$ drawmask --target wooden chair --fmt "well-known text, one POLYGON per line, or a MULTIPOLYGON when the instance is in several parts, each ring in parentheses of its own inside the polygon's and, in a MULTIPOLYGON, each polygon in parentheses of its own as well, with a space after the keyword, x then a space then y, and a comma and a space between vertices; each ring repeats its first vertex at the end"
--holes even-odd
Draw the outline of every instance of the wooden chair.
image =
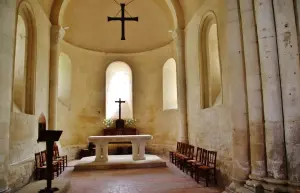
POLYGON ((40 151, 39 153, 35 153, 35 178, 36 180, 40 180, 45 178, 46 171, 46 167, 47 166, 43 165, 40 151))
MULTIPOLYGON (((55 174, 54 176, 55 172, 57 177, 58 177, 60 173, 59 171, 61 170, 60 167, 59 163, 57 162, 53 162, 53 173, 52 175, 54 180, 55 174)), ((42 165, 46 167, 47 161, 46 163, 46 158, 47 154, 46 150, 45 150, 41 152, 41 163, 44 164, 42 165)))
POLYGON ((175 154, 175 159, 174 161, 176 166, 179 167, 180 165, 180 157, 186 153, 188 146, 189 145, 185 143, 181 143, 180 147, 179 148, 178 152, 175 153, 174 156, 175 154))
POLYGON ((55 142, 53 147, 54 155, 53 153, 54 157, 54 160, 62 162, 62 169, 64 172, 65 167, 67 167, 67 155, 63 156, 60 156, 58 147, 56 143, 55 142))
POLYGON ((175 163, 175 156, 174 156, 176 152, 178 152, 180 148, 181 144, 181 142, 177 142, 177 146, 175 151, 169 151, 169 158, 171 163, 175 163))
POLYGON ((205 149, 198 147, 197 146, 196 153, 193 157, 193 159, 189 160, 187 160, 187 162, 185 166, 186 167, 186 171, 189 172, 190 172, 191 177, 194 177, 194 174, 196 170, 196 166, 197 167, 201 165, 205 165, 204 164, 202 156, 203 158, 203 152, 207 151, 205 149))
POLYGON ((187 160, 189 160, 193 159, 194 151, 194 147, 195 146, 191 145, 186 144, 182 154, 177 154, 177 158, 179 165, 180 169, 184 171, 184 170, 187 160))
POLYGON ((211 175, 214 179, 215 184, 217 184, 216 175, 216 162, 217 152, 213 151, 208 151, 206 159, 206 164, 204 165, 198 166, 196 170, 197 180, 198 183, 199 181, 199 176, 202 175, 203 175, 204 178, 205 176, 206 186, 208 186, 208 182, 211 175))

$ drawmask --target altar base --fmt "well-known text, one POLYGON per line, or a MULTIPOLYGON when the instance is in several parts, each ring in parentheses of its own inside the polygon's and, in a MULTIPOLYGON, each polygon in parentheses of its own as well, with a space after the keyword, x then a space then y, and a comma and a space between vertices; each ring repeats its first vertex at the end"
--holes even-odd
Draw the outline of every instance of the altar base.
POLYGON ((166 167, 166 162, 157 156, 156 155, 152 155, 146 154, 145 156, 145 160, 134 161, 132 157, 132 155, 108 155, 108 161, 104 162, 95 162, 95 156, 87 157, 82 158, 74 167, 74 170, 100 170, 121 169, 128 169, 147 168, 166 167))

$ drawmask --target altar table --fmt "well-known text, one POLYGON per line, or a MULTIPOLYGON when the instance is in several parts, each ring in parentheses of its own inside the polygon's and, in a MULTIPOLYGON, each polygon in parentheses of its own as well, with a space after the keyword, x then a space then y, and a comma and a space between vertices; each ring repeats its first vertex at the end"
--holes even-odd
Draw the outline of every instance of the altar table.
POLYGON ((133 160, 145 160, 145 149, 146 141, 151 140, 153 137, 150 135, 119 135, 117 136, 92 136, 88 137, 88 141, 94 143, 96 146, 96 156, 95 161, 100 162, 104 162, 108 161, 108 143, 111 142, 131 142, 132 144, 132 156, 133 160))

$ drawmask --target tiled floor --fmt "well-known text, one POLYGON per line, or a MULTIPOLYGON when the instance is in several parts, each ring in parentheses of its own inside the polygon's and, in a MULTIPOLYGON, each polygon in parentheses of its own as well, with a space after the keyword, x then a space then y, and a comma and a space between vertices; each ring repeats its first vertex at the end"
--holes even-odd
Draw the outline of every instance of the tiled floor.
POLYGON ((61 175, 64 178, 70 179, 71 183, 71 187, 68 193, 218 193, 222 190, 218 188, 207 188, 203 187, 203 184, 198 184, 189 176, 183 173, 171 164, 168 164, 168 168, 142 169, 115 170, 103 171, 100 170, 96 171, 73 171, 72 167, 67 168, 65 172, 61 175))

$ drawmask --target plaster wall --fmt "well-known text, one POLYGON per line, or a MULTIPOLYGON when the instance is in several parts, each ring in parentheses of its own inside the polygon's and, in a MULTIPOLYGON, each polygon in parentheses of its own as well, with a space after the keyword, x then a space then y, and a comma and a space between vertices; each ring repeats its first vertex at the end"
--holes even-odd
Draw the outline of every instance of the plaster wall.
POLYGON ((35 115, 31 115, 23 113, 13 112, 11 117, 10 134, 10 150, 9 161, 10 165, 9 170, 9 186, 13 188, 18 188, 28 183, 32 175, 34 166, 33 162, 34 158, 34 153, 44 150, 45 146, 43 143, 37 143, 38 123, 38 117, 42 112, 48 118, 49 74, 49 66, 50 30, 51 25, 48 19, 40 5, 36 0, 27 0, 32 8, 33 14, 37 29, 36 34, 36 42, 28 42, 31 44, 35 43, 37 47, 36 58, 36 67, 35 71, 36 75, 35 86, 35 111, 34 109, 35 115))
POLYGON ((229 72, 226 61, 226 41, 226 18, 221 7, 226 7, 224 1, 214 0, 209 1, 205 1, 198 9, 186 27, 186 62, 187 96, 187 109, 188 119, 189 141, 193 145, 211 150, 217 151, 217 155, 218 181, 220 185, 224 186, 229 183, 229 176, 231 176, 232 160, 232 136, 231 119, 229 109, 230 102, 229 77, 229 72), (204 90, 201 86, 200 67, 202 59, 201 50, 199 50, 200 46, 203 42, 199 39, 200 27, 204 20, 206 15, 209 11, 213 11, 216 16, 218 27, 219 48, 221 72, 222 84, 222 100, 221 104, 215 105, 209 108, 201 109, 201 95, 204 90))
POLYGON ((63 41, 61 44, 61 51, 70 57, 71 61, 72 77, 70 107, 59 102, 58 105, 58 128, 64 131, 61 138, 61 146, 69 152, 77 146, 87 145, 87 137, 93 135, 101 135, 104 127, 103 120, 105 117, 105 79, 106 69, 111 62, 118 61, 122 61, 126 63, 131 67, 133 82, 133 118, 137 119, 136 127, 141 134, 150 134, 155 137, 148 146, 152 151, 156 151, 165 152, 176 144, 178 129, 177 121, 179 116, 177 110, 163 111, 163 90, 162 92, 163 82, 162 76, 163 70, 163 66, 168 59, 175 56, 174 46, 172 43, 166 46, 150 51, 133 54, 120 54, 106 53, 91 51, 77 47, 63 41))

